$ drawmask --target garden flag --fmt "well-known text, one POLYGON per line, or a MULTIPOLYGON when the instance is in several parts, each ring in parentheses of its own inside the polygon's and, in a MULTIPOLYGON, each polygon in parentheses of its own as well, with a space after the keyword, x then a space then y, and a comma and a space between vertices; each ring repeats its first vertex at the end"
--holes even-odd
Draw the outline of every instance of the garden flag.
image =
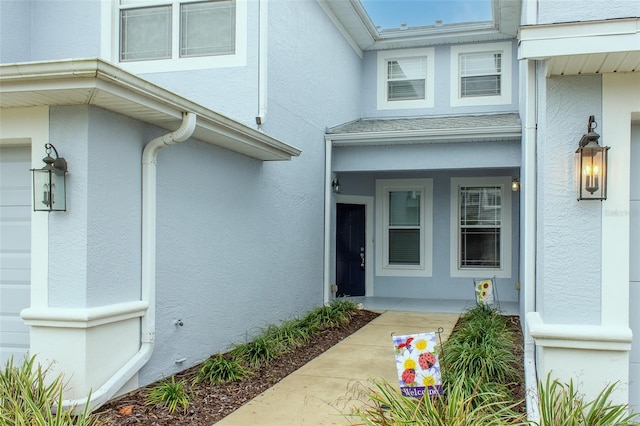
POLYGON ((398 376, 401 392, 403 396, 420 398, 425 395, 433 396, 442 394, 442 379, 439 361, 435 351, 436 341, 436 332, 397 336, 392 336, 394 346, 398 376))
POLYGON ((485 279, 481 280, 474 280, 475 288, 476 300, 477 304, 481 304, 492 305, 494 302, 494 291, 492 279, 485 279))

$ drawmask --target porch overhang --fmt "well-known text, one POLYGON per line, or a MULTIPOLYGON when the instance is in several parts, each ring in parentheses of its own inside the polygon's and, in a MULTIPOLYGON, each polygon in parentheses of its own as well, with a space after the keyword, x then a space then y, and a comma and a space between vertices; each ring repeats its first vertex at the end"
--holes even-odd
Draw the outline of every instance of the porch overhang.
POLYGON ((331 169, 335 172, 359 172, 461 169, 492 169, 515 168, 520 167, 520 158, 521 124, 517 113, 472 116, 428 117, 393 119, 363 119, 329 129, 325 135, 326 143, 332 147, 331 169))
POLYGON ((481 142, 494 142, 520 140, 522 129, 518 113, 472 116, 431 117, 393 119, 364 119, 338 126, 328 130, 325 139, 330 140, 334 146, 398 145, 440 143, 481 142))
POLYGON ((111 111, 172 131, 181 125, 183 112, 191 112, 197 114, 197 124, 192 138, 214 145, 263 161, 289 160, 294 156, 298 156, 301 151, 262 132, 247 126, 125 71, 100 59, 79 59, 45 62, 37 62, 0 65, 0 108, 67 105, 91 105, 111 111))
POLYGON ((519 29, 519 59, 546 61, 546 76, 593 74, 598 74, 614 72, 640 72, 640 18, 623 18, 607 20, 548 24, 524 26, 519 29))

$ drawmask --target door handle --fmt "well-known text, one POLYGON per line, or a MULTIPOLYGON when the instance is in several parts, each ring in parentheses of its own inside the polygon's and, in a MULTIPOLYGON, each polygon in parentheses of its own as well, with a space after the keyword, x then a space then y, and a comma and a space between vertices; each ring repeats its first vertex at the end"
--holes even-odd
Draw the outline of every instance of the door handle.
POLYGON ((365 258, 364 247, 361 247, 360 250, 360 254, 361 262, 360 266, 364 271, 365 267, 365 258))

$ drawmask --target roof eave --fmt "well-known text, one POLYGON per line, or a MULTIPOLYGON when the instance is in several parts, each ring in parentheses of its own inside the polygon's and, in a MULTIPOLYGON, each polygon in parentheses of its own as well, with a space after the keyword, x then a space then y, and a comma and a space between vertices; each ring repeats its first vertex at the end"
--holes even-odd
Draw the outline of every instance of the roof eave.
POLYGON ((8 94, 15 94, 19 97, 40 90, 48 95, 40 100, 30 102, 29 106, 46 105, 65 105, 66 100, 64 94, 74 90, 82 91, 81 99, 68 104, 84 104, 93 105, 127 115, 172 131, 177 119, 181 120, 182 112, 194 112, 198 117, 194 137, 204 142, 231 150, 263 161, 276 160, 290 160, 292 156, 301 155, 299 150, 265 134, 147 81, 102 60, 93 58, 83 59, 9 64, 0 66, 0 104, 1 108, 19 106, 10 103, 8 94), (118 101, 108 105, 102 104, 97 100, 102 94, 118 101), (145 120, 145 115, 153 115, 156 120, 145 120), (140 112, 137 116, 131 115, 132 108, 140 112))
POLYGON ((401 131, 371 132, 357 132, 329 134, 325 135, 325 139, 331 141, 333 146, 391 145, 408 144, 415 144, 480 141, 509 140, 519 139, 521 136, 521 126, 505 126, 501 127, 487 127, 444 129, 432 129, 401 131))

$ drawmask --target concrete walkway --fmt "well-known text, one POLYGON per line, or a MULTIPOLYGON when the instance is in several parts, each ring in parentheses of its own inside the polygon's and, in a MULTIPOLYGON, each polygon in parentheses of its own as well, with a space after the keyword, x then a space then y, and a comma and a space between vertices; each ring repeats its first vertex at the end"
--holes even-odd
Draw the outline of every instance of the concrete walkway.
POLYGON ((272 425, 284 426, 289 425, 345 425, 357 422, 355 418, 350 419, 341 414, 351 412, 352 408, 358 404, 358 392, 366 391, 371 384, 369 379, 384 379, 393 384, 397 384, 397 375, 391 333, 401 335, 406 334, 437 331, 441 326, 444 330, 441 338, 446 341, 461 313, 408 312, 394 311, 386 311, 376 319, 293 373, 216 424, 217 426, 272 425))

